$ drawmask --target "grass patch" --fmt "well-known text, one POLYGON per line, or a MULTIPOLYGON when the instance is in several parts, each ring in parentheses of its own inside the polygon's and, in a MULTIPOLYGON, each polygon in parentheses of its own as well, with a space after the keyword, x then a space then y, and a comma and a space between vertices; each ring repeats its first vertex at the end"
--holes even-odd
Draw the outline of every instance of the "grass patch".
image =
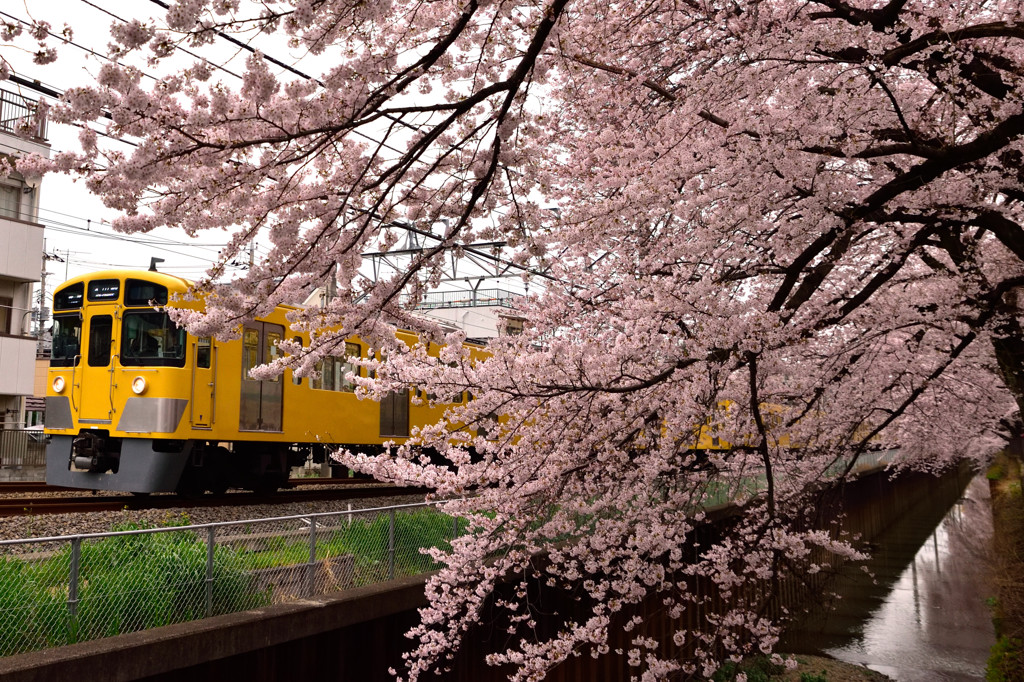
MULTIPOLYGON (((70 588, 74 551, 69 543, 50 555, 0 558, 0 656, 116 635, 226 613, 246 610, 273 603, 273 585, 260 590, 257 570, 306 564, 310 561, 308 534, 296 533, 256 538, 244 532, 231 538, 220 537, 213 550, 212 581, 207 581, 208 550, 205 534, 183 529, 82 540, 79 549, 75 589, 70 588)), ((420 549, 434 547, 449 549, 452 536, 466 531, 467 523, 428 508, 394 515, 384 513, 316 531, 316 560, 351 555, 353 564, 352 584, 359 586, 430 571, 441 567, 420 549)), ((116 525, 111 531, 153 530, 158 527, 141 522, 116 525)), ((168 519, 162 526, 186 526, 188 517, 168 519)))
MULTIPOLYGON (((435 547, 449 550, 453 532, 460 534, 466 531, 467 522, 461 518, 457 523, 450 517, 429 508, 396 515, 394 519, 394 555, 389 552, 390 515, 381 513, 373 519, 355 520, 341 528, 327 528, 316 532, 316 559, 321 560, 342 555, 352 555, 355 562, 355 586, 375 583, 393 577, 404 577, 438 569, 439 565, 429 556, 421 552, 422 548, 435 547)), ((242 560, 247 569, 265 569, 309 562, 309 542, 306 537, 293 537, 269 538, 259 547, 243 553, 242 560)))
POLYGON ((773 676, 785 672, 785 667, 774 663, 766 656, 754 656, 746 658, 738 663, 728 661, 713 675, 712 680, 716 682, 730 682, 736 679, 738 675, 742 673, 746 675, 747 682, 769 682, 773 676))
POLYGON ((1021 674, 1024 669, 1024 647, 1021 640, 1004 636, 1000 637, 992 648, 986 671, 986 682, 1013 682, 1022 679, 1021 674))
POLYGON ((1005 450, 996 459, 993 468, 999 468, 1002 474, 999 478, 988 477, 991 482, 994 529, 994 548, 993 571, 996 596, 992 601, 997 641, 992 647, 985 678, 991 682, 1005 682, 1024 679, 1024 571, 1024 502, 1021 491, 1021 461, 1015 456, 1005 450))
MULTIPOLYGON (((206 587, 207 545, 192 532, 174 532, 119 536, 84 542, 80 548, 75 593, 71 589, 72 548, 68 546, 40 562, 8 557, 0 563, 0 636, 0 656, 47 647, 109 636, 206 617, 208 596, 206 587)), ((213 556, 213 579, 209 597, 210 615, 250 609, 270 602, 269 595, 257 593, 237 551, 216 546, 213 556)), ((151 529, 153 525, 132 523, 116 526, 115 531, 151 529)))

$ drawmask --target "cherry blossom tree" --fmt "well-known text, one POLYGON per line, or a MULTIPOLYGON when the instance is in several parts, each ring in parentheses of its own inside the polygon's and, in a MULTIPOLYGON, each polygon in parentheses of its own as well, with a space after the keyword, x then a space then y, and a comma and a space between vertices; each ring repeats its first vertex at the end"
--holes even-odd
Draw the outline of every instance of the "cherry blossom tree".
POLYGON ((170 4, 164 23, 117 23, 111 29, 110 56, 93 85, 69 90, 51 118, 82 127, 81 150, 18 162, 21 169, 81 174, 131 233, 169 224, 185 231, 228 230, 232 243, 195 291, 208 301, 205 314, 179 314, 196 334, 231 334, 237 325, 334 278, 339 292, 326 306, 296 313, 293 325, 315 333, 314 343, 259 371, 311 371, 325 354, 344 353, 344 337, 357 333, 383 352, 374 379, 357 379, 367 399, 413 384, 441 403, 468 389, 476 398, 382 456, 342 453, 343 461, 380 478, 429 485, 471 528, 440 560, 405 675, 416 680, 442 669, 500 583, 515 585, 518 598, 492 600, 510 630, 510 647, 490 660, 514 666, 516 680, 537 679, 572 655, 610 655, 609 631, 636 628, 627 608, 653 596, 675 617, 702 606, 692 580, 708 580, 733 600, 701 628, 680 628, 671 638, 686 656, 669 656, 644 634, 623 652, 642 680, 710 676, 725 657, 772 650, 780 624, 766 617, 771 591, 746 588, 821 570, 822 556, 857 557, 854 547, 806 524, 807 505, 822 484, 842 480, 873 449, 899 449, 899 466, 938 469, 965 457, 983 461, 1019 424, 1024 398, 1024 344, 1017 296, 1023 281, 1024 26, 1018 2, 777 0, 611 2, 607 0, 300 0, 246 4, 237 0, 182 0, 170 4), (543 287, 521 302, 525 333, 492 340, 487 361, 473 361, 456 334, 414 315, 414 302, 440 280, 446 256, 482 239, 506 241, 514 265, 544 274, 543 287), (435 247, 383 282, 362 275, 362 252, 394 247, 402 226, 443 227, 435 247), (535 581, 586 592, 588 616, 564 621, 553 636, 538 636, 528 587, 535 581), (734 528, 694 557, 686 552, 723 489, 739 496, 734 528), (218 285, 223 266, 259 234, 268 234, 274 249, 241 280, 218 285), (239 82, 209 62, 181 56, 232 39, 246 62, 239 82), (416 330, 423 344, 410 349, 394 340, 395 326, 416 330), (106 135, 138 143, 130 154, 111 147, 94 131, 97 121, 106 135), (270 46, 304 58, 285 69, 270 46), (142 81, 143 68, 165 71, 156 86, 142 81), (438 359, 427 355, 428 342, 445 346, 438 359))

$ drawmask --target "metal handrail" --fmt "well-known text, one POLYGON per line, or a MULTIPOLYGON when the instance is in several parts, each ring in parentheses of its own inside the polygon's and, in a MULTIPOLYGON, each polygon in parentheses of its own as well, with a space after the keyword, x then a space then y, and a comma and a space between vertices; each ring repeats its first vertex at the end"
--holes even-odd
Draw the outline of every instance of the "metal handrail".
POLYGON ((0 131, 18 135, 28 135, 37 140, 46 140, 47 128, 47 122, 44 111, 41 116, 39 102, 6 90, 0 90, 0 131))

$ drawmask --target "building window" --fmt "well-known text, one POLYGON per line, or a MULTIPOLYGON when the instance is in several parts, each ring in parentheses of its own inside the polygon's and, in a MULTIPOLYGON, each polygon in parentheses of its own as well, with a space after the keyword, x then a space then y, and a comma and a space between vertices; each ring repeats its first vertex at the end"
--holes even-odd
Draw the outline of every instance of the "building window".
POLYGON ((21 191, 19 187, 6 184, 0 184, 0 218, 4 218, 19 219, 20 213, 21 191))
POLYGON ((0 334, 11 334, 11 326, 13 299, 9 297, 0 297, 0 334))

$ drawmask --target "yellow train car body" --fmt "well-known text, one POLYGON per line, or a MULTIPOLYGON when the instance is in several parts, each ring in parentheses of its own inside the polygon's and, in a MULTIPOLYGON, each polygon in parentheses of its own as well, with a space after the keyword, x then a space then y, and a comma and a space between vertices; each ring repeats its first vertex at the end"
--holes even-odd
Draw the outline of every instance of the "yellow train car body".
MULTIPOLYGON (((298 378, 289 370, 271 379, 255 380, 248 371, 275 358, 281 351, 278 345, 285 338, 309 344, 308 336, 290 331, 286 314, 295 308, 280 306, 270 315, 241 324, 241 338, 225 342, 190 335, 171 321, 163 307, 190 287, 188 281, 157 271, 108 270, 69 280, 54 293, 54 325, 47 402, 47 482, 75 488, 140 492, 221 490, 231 487, 266 489, 281 486, 291 467, 311 455, 323 457, 325 445, 374 450, 389 442, 403 443, 414 427, 439 422, 450 405, 410 400, 410 391, 391 394, 380 402, 358 399, 345 374, 360 371, 340 356, 320 363, 320 378, 298 378)), ((346 354, 366 358, 371 350, 359 338, 350 338, 346 344, 346 354)), ((415 335, 399 331, 399 337, 410 347, 419 342, 415 335)), ((471 353, 481 358, 486 354, 481 346, 471 346, 471 353)), ((440 349, 435 345, 427 351, 436 356, 440 349)), ((172 303, 192 307, 199 303, 172 303)))

